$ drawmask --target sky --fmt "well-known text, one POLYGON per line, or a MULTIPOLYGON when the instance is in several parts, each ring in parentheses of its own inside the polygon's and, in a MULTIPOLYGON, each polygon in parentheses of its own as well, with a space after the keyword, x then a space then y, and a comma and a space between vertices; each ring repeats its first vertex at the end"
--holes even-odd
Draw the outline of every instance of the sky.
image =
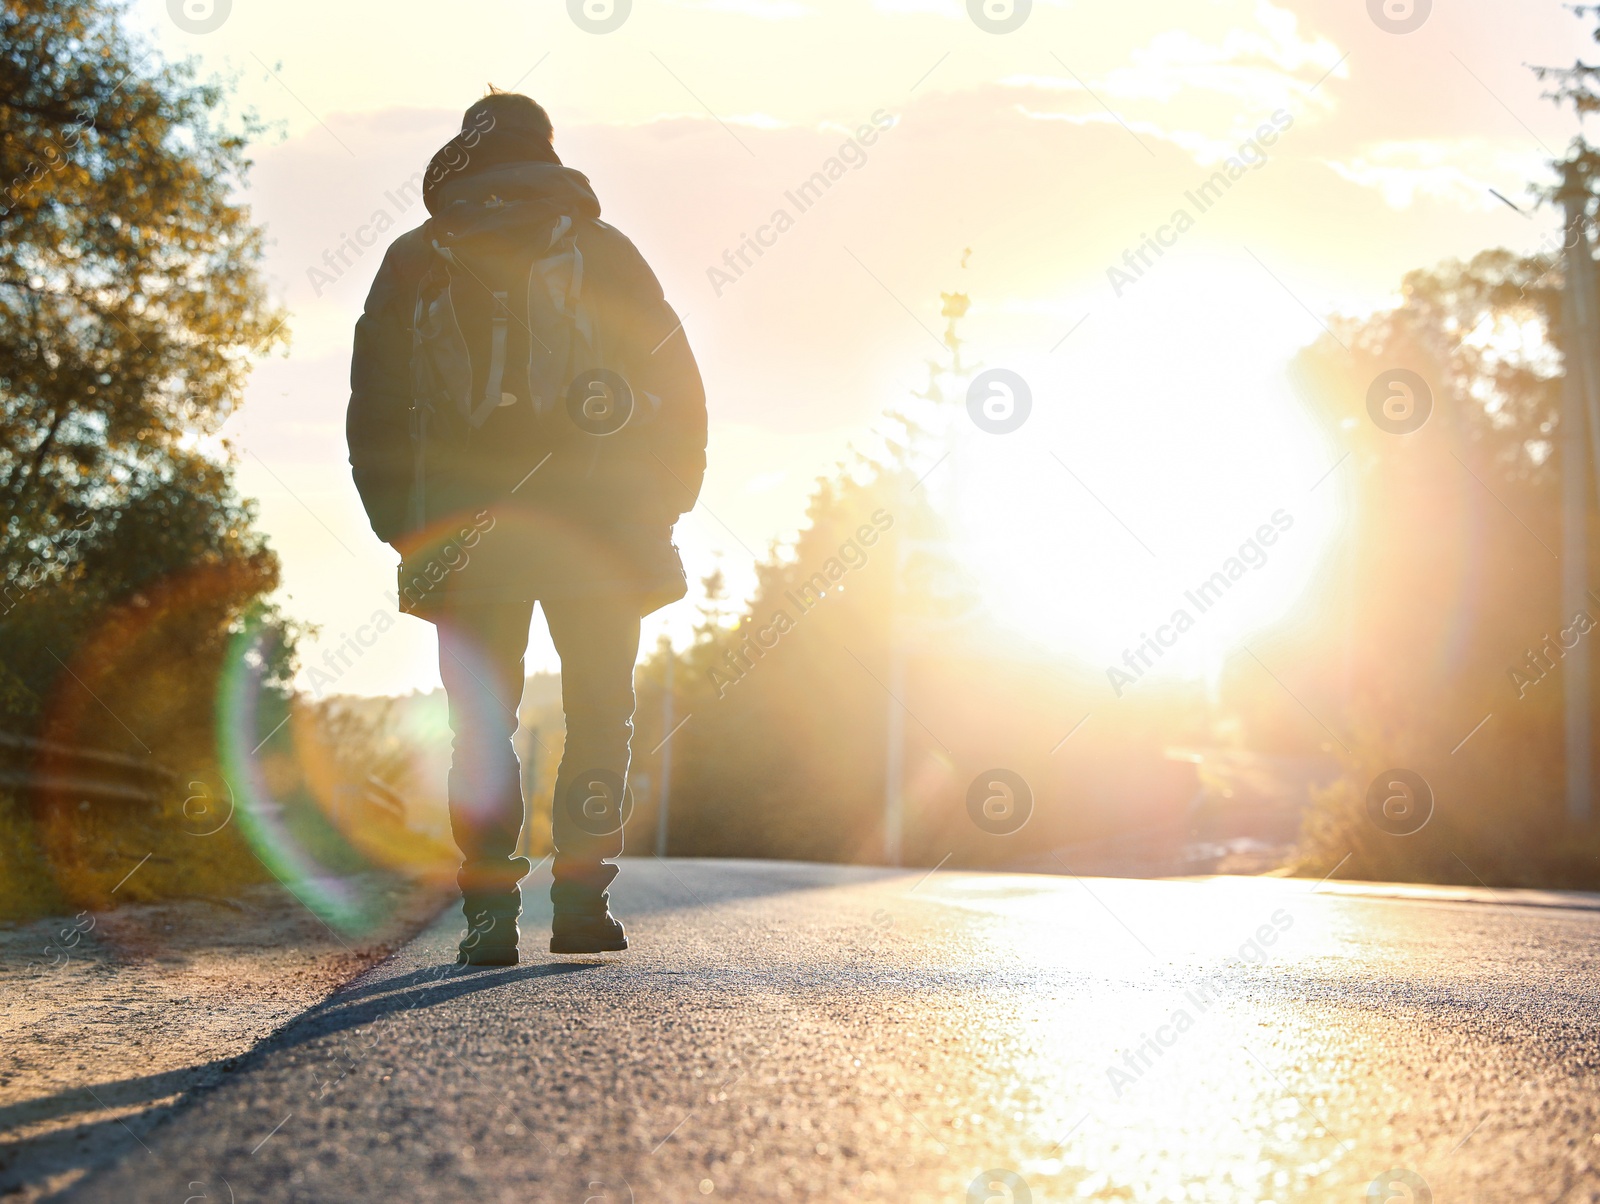
MULTIPOLYGON (((372 535, 349 477, 343 431, 351 332, 387 239, 330 271, 328 253, 384 223, 392 237, 426 216, 400 192, 489 84, 530 93, 550 111, 562 160, 590 176, 606 217, 639 245, 683 319, 707 385, 712 430, 705 493, 677 531, 692 581, 720 565, 736 594, 749 587, 753 560, 794 536, 817 478, 875 442, 886 413, 924 385, 941 329, 940 293, 961 290, 973 299, 962 329, 973 362, 1018 374, 1032 402, 1026 423, 1006 434, 962 422, 929 488, 948 504, 992 612, 1053 653, 1108 665, 1278 513, 1292 520, 1238 603, 1165 668, 1200 675, 1222 645, 1291 613, 1316 582, 1341 532, 1340 437, 1305 413, 1283 370, 1332 313, 1363 314, 1392 302, 1404 272, 1499 245, 1527 251, 1554 239, 1555 217, 1529 194, 1577 127, 1541 95, 1527 63, 1568 63, 1591 48, 1584 26, 1554 0, 1491 6, 1404 0, 1190 0, 1136 4, 996 0, 991 9, 943 0, 572 0, 440 5, 136 0, 131 19, 162 51, 237 81, 236 104, 268 119, 245 198, 268 232, 267 274, 293 334, 289 351, 262 358, 226 434, 239 454, 238 480, 284 564, 283 608, 321 631, 301 646, 304 664, 389 607, 396 556, 372 535), (874 122, 843 176, 731 284, 723 257, 788 203, 790 192, 874 122), (1233 157, 1243 169, 1224 191, 1198 192, 1233 157)), ((432 628, 405 618, 323 690, 366 695, 436 686, 432 628)), ((696 592, 648 621, 645 638, 688 639, 696 592)), ((555 668, 554 651, 536 623, 528 668, 555 668)))

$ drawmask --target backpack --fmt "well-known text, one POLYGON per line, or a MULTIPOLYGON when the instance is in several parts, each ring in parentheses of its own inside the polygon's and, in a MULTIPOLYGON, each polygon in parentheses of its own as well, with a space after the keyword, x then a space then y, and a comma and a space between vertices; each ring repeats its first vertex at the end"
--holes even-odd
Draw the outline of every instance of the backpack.
POLYGON ((519 463, 532 463, 540 455, 562 451, 565 478, 593 469, 600 443, 585 436, 614 434, 633 416, 634 399, 604 328, 595 289, 587 287, 584 258, 577 241, 579 220, 544 200, 456 201, 429 222, 425 230, 434 254, 418 285, 411 331, 413 481, 411 491, 412 528, 419 531, 443 514, 461 507, 465 492, 472 508, 491 503, 517 488, 484 466, 515 449, 519 463))

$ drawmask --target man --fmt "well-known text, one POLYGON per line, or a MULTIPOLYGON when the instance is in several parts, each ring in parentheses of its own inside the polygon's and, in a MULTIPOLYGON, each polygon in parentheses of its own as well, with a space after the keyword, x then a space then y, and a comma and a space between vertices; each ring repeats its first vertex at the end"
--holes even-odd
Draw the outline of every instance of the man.
POLYGON ((683 568, 670 534, 677 518, 695 504, 705 468, 706 416, 702 381, 678 319, 633 243, 599 218, 600 206, 585 176, 560 164, 546 111, 527 96, 492 91, 466 111, 460 132, 436 154, 423 179, 428 222, 395 240, 377 274, 355 333, 347 432, 354 478, 376 535, 400 552, 399 606, 436 624, 454 746, 447 792, 453 832, 464 860, 458 877, 468 926, 459 959, 470 966, 516 964, 521 879, 531 866, 515 854, 525 811, 513 738, 524 680, 523 660, 535 601, 542 607, 560 661, 567 734, 553 797, 553 953, 584 953, 627 948, 626 936, 607 906, 629 804, 626 791, 640 617, 686 594, 683 568))

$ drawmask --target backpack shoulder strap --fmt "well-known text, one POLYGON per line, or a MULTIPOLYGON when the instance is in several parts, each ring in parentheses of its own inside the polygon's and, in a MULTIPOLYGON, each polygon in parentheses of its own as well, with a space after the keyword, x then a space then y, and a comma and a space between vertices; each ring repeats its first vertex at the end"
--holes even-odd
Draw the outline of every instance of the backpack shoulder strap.
POLYGON ((493 292, 494 309, 491 321, 491 350, 484 396, 470 418, 474 427, 481 426, 491 412, 503 403, 502 387, 505 373, 509 313, 507 306, 508 293, 501 291, 493 292))
POLYGON ((583 255, 577 244, 573 217, 562 213, 552 226, 544 247, 533 258, 529 267, 526 304, 530 336, 528 375, 537 416, 546 419, 560 410, 574 365, 575 339, 585 339, 589 333, 580 309, 584 279, 583 255))

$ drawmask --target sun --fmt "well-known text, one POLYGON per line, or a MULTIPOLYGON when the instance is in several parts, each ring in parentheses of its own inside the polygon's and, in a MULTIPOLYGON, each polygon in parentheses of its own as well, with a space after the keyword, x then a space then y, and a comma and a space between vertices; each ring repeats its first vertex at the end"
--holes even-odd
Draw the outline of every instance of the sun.
POLYGON ((1032 403, 1026 421, 996 434, 959 414, 947 434, 948 461, 929 478, 930 496, 950 521, 956 553, 980 584, 988 615, 1046 650, 1092 663, 1116 689, 1163 679, 1213 678, 1222 661, 1256 633, 1289 617, 1325 564, 1341 524, 1338 432, 1325 429, 1295 394, 1285 369, 1295 346, 1310 340, 1301 324, 1276 343, 1251 321, 1266 304, 1257 280, 1218 273, 1210 265, 1204 305, 1175 277, 1168 289, 1101 316, 1070 356, 1019 357, 1013 361, 1032 403))

